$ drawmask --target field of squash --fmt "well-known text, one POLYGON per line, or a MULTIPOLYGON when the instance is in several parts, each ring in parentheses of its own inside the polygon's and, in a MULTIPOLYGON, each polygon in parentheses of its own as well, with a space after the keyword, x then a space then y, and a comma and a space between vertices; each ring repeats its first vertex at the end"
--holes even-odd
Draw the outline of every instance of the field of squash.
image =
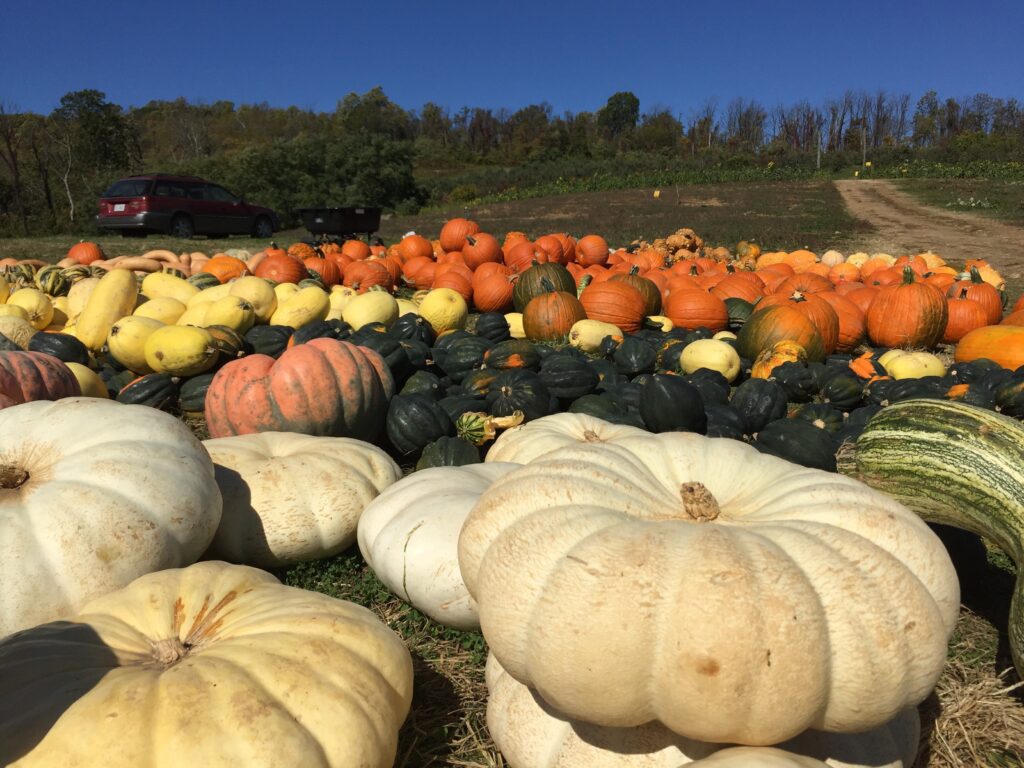
MULTIPOLYGON (((357 551, 383 587, 442 631, 483 633, 489 737, 511 768, 730 766, 917 766, 920 706, 934 693, 957 622, 962 585, 935 524, 978 534, 1022 568, 1024 548, 1024 297, 1011 297, 993 266, 934 254, 764 252, 754 243, 711 249, 692 229, 614 249, 599 234, 492 235, 467 219, 452 219, 434 240, 411 233, 389 247, 350 241, 212 254, 159 251, 108 259, 93 243, 76 244, 60 264, 0 259, 0 763, 23 766, 421 765, 399 750, 398 733, 418 695, 410 649, 366 607, 278 582, 291 569, 357 551)), ((1017 675, 1024 673, 1024 583, 1017 581, 1005 630, 1017 675)))

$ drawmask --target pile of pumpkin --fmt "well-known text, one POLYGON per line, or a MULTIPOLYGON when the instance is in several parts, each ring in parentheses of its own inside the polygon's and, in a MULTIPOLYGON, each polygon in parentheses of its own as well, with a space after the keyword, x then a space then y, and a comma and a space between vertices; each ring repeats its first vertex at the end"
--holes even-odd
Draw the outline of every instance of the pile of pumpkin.
MULTIPOLYGON (((561 246, 514 237, 465 277, 439 241, 419 256, 361 254, 338 270, 350 285, 330 285, 330 256, 272 253, 153 265, 8 265, 0 293, 0 502, 6 547, 0 580, 0 760, 27 765, 390 765, 413 692, 409 651, 367 610, 280 584, 258 569, 329 557, 354 543, 385 585, 438 622, 461 629, 481 628, 492 652, 488 667, 488 729, 512 766, 912 766, 918 735, 916 707, 932 690, 944 660, 958 605, 957 577, 941 543, 895 496, 924 518, 989 535, 1020 563, 1024 554, 1024 376, 1009 334, 949 366, 873 336, 869 319, 876 304, 892 334, 919 334, 933 312, 897 316, 905 288, 951 309, 915 256, 891 260, 901 279, 876 288, 859 337, 838 314, 817 277, 824 268, 807 254, 716 260, 696 238, 614 252, 594 238, 561 246), (473 283, 485 265, 502 281, 506 304, 482 312, 473 283), (204 414, 211 438, 201 443, 161 408, 204 414), (392 295, 401 279, 422 294, 392 295)), ((1010 644, 1021 663, 1024 603, 1016 590, 1010 644)), ((959 289, 1004 299, 975 266, 959 289)), ((463 233, 462 262, 483 235, 463 233)))

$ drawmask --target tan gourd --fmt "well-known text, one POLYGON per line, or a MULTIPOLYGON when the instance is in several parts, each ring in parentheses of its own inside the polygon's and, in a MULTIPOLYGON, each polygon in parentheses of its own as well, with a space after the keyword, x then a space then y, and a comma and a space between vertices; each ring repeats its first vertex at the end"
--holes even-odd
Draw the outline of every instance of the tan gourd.
POLYGON ((278 567, 302 561, 330 557, 355 542, 357 524, 366 506, 402 475, 400 468, 384 451, 366 442, 347 438, 317 437, 294 433, 265 432, 206 440, 204 444, 215 464, 217 480, 225 501, 222 520, 211 548, 211 555, 234 562, 263 567, 278 567))
POLYGON ((411 656, 399 637, 366 608, 321 594, 281 585, 272 575, 253 568, 204 561, 187 568, 166 570, 139 578, 125 588, 92 601, 67 622, 37 628, 0 642, 0 764, 31 768, 72 765, 83 768, 275 768, 286 765, 307 768, 390 768, 395 759, 398 730, 410 707, 413 677, 411 656))
POLYGON ((0 435, 4 435, 0 456, 0 533, 5 555, 0 561, 0 636, 69 614, 94 597, 116 590, 146 572, 193 563, 211 542, 221 514, 221 499, 209 456, 183 423, 158 409, 77 396, 54 401, 36 401, 0 410, 0 435))
POLYGON ((704 741, 764 745, 778 743, 808 729, 848 732, 875 728, 929 695, 942 669, 959 606, 958 579, 944 547, 918 516, 887 496, 841 476, 790 464, 737 441, 674 432, 557 449, 496 481, 481 497, 462 529, 459 545, 460 570, 471 595, 478 601, 484 637, 504 668, 568 716, 619 728, 659 720, 675 732, 704 741))

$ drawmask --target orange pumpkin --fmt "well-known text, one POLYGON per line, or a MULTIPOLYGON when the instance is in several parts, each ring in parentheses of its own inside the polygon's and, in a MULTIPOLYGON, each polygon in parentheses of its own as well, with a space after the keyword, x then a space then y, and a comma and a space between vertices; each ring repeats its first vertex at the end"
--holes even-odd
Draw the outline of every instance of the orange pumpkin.
POLYGON ((214 275, 222 284, 249 274, 249 271, 245 262, 237 258, 222 254, 218 254, 205 263, 203 271, 214 275))
POLYGON ((780 290, 773 294, 765 297, 757 304, 757 309, 761 310, 773 306, 784 305, 789 306, 807 317, 816 328, 821 338, 826 355, 831 354, 835 351, 838 342, 839 330, 839 321, 836 313, 830 303, 820 298, 819 294, 804 294, 796 290, 788 295, 784 295, 780 290))
POLYGON ((1015 370, 1024 364, 1024 326, 1004 325, 984 326, 967 333, 960 341, 955 350, 955 361, 960 362, 969 362, 976 359, 987 358, 1010 370, 1015 370))
POLYGON ((972 266, 967 276, 955 282, 948 287, 946 295, 951 297, 963 295, 968 299, 978 302, 985 311, 988 325, 998 324, 1002 316, 1002 293, 988 283, 983 280, 977 266, 972 266))
POLYGON ((376 440, 383 427, 388 401, 394 392, 394 383, 386 363, 376 351, 335 339, 317 338, 287 350, 277 359, 257 353, 229 362, 219 370, 210 383, 205 402, 205 415, 211 438, 268 431, 291 432, 322 436, 350 437, 367 441, 376 440))
POLYGON ((942 337, 943 342, 949 344, 955 344, 971 331, 989 324, 985 310, 979 303, 967 297, 967 288, 961 288, 959 294, 947 297, 948 313, 948 319, 942 337))
MULTIPOLYGON (((527 339, 543 341, 561 341, 565 339, 576 322, 587 318, 587 314, 581 302, 571 293, 551 289, 533 297, 523 310, 523 329, 527 339)), ((554 288, 546 278, 542 281, 546 288, 554 288)))
POLYGON ((51 355, 33 351, 1 351, 0 356, 0 409, 14 405, 39 400, 55 400, 67 397, 75 397, 81 394, 79 383, 69 368, 62 361, 51 355))
POLYGON ((828 277, 812 273, 805 272, 793 275, 777 285, 772 293, 779 293, 787 297, 796 292, 806 295, 834 290, 834 285, 828 277))
POLYGON ((471 280, 463 273, 453 268, 439 274, 435 274, 435 278, 432 287, 433 289, 440 288, 448 288, 457 292, 468 304, 472 301, 473 291, 471 280))
POLYGON ((301 241, 292 244, 288 247, 287 252, 288 255, 301 261, 307 258, 314 257, 317 255, 315 249, 307 243, 301 241))
POLYGON ((507 311, 512 305, 514 288, 516 277, 510 273, 506 274, 495 271, 487 271, 481 277, 481 269, 474 273, 472 284, 472 300, 473 304, 479 312, 500 312, 507 311))
POLYGON ((337 285, 341 282, 342 276, 341 270, 335 262, 325 258, 311 257, 303 260, 303 264, 309 272, 315 272, 320 276, 321 280, 326 287, 337 285))
POLYGON ((105 255, 101 247, 96 243, 85 241, 81 241, 70 248, 66 257, 72 259, 78 263, 84 265, 88 265, 95 261, 101 260, 105 260, 105 255))
POLYGON ((888 347, 913 347, 932 348, 941 337, 948 319, 948 309, 944 296, 933 287, 917 280, 913 270, 907 265, 901 284, 880 288, 867 313, 867 325, 868 337, 873 345, 888 347))
POLYGON ((579 297, 588 318, 614 324, 623 331, 629 333, 639 330, 645 317, 645 299, 637 289, 623 282, 614 282, 607 280, 600 283, 593 283, 584 289, 579 297))
POLYGON ((736 348, 741 356, 754 361, 763 351, 771 348, 778 342, 791 341, 801 346, 806 352, 809 361, 823 361, 826 355, 820 334, 810 320, 789 304, 782 304, 754 311, 741 329, 736 342, 736 348))
POLYGON ((297 283, 308 276, 308 272, 303 263, 288 255, 273 254, 266 257, 260 261, 255 270, 255 276, 272 280, 277 283, 297 283))
POLYGON ((835 312, 838 320, 838 333, 835 351, 842 353, 848 353, 854 351, 864 340, 866 333, 866 321, 864 312, 855 304, 847 298, 835 292, 824 292, 813 295, 828 303, 835 312))
POLYGON ((473 235, 480 231, 479 226, 476 222, 465 218, 458 217, 449 220, 443 225, 439 237, 441 247, 447 252, 454 251, 460 251, 465 247, 467 236, 473 235))
POLYGON ((529 240, 521 240, 516 242, 505 252, 504 263, 516 272, 523 272, 535 263, 545 263, 550 260, 547 252, 529 240))
POLYGON ((484 263, 501 263, 503 259, 503 253, 499 243, 493 235, 483 232, 479 232, 466 238, 466 244, 462 250, 463 260, 470 269, 475 270, 484 263))
POLYGON ((725 329, 728 323, 728 309, 721 298, 699 288, 672 290, 664 307, 664 313, 676 327, 692 330, 703 327, 715 332, 725 329))
POLYGON ((607 262, 610 252, 607 241, 599 235, 593 234, 589 234, 577 240, 576 247, 576 261, 584 266, 599 265, 603 265, 607 262))
POLYGON ((361 260, 368 259, 372 254, 368 244, 358 239, 352 239, 344 242, 342 246, 342 253, 354 260, 361 260))
POLYGON ((403 263, 413 258, 419 257, 428 258, 433 258, 433 248, 431 242, 426 238, 420 235, 414 234, 402 238, 397 245, 397 251, 403 263))

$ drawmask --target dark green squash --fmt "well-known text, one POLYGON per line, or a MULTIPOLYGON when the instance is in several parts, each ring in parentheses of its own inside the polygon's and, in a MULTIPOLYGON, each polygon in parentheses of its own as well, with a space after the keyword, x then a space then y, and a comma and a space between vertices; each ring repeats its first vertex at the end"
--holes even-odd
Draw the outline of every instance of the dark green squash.
POLYGON ((476 334, 495 343, 507 340, 511 338, 511 333, 510 328, 504 314, 497 312, 487 312, 479 315, 476 319, 474 330, 476 334))
POLYGON ((412 312, 409 312, 399 317, 388 333, 398 339, 408 340, 413 339, 430 346, 436 341, 436 335, 430 323, 422 317, 412 312))
POLYGON ((789 402, 798 403, 807 403, 819 392, 819 384, 813 370, 803 363, 797 362, 787 362, 774 368, 769 378, 779 384, 785 392, 789 402))
POLYGON ((79 339, 69 334, 54 332, 39 331, 31 336, 28 343, 27 350, 50 355, 66 363, 73 362, 81 364, 88 367, 90 363, 88 350, 79 339))
POLYGON ((716 370, 701 368, 688 375, 682 376, 683 380, 697 388, 700 393, 705 406, 712 404, 718 404, 723 405, 728 403, 731 388, 729 382, 722 373, 716 370))
POLYGON ((425 343, 417 339, 399 339, 398 343, 404 350, 413 368, 417 370, 430 370, 434 368, 431 348, 425 343))
POLYGON ((858 407, 864 403, 864 383, 850 371, 841 371, 836 375, 829 377, 823 384, 821 388, 822 402, 828 403, 841 410, 848 411, 858 407))
POLYGON ((0 352, 7 351, 22 351, 22 349, 14 342, 2 333, 0 333, 0 352))
POLYGON ((1002 383, 994 392, 994 406, 997 411, 1008 416, 1019 419, 1024 419, 1024 373, 1014 373, 1010 379, 1002 383))
POLYGON ((472 412, 486 411, 487 407, 486 401, 483 397, 470 395, 463 393, 451 393, 438 400, 439 404, 454 424, 463 413, 472 412))
POLYGON ((835 447, 829 432, 801 419, 782 418, 768 423, 758 433, 754 445, 763 453, 773 455, 799 465, 832 472, 836 471, 835 447))
POLYGON ((295 329, 288 326, 270 325, 254 325, 245 335, 245 341, 255 354, 261 354, 276 358, 284 352, 295 329))
POLYGON ((470 371, 483 367, 484 355, 493 345, 489 340, 470 335, 455 340, 443 353, 443 360, 438 360, 438 353, 439 347, 435 346, 434 351, 435 364, 439 365, 450 378, 456 383, 460 382, 470 371))
POLYGON ((650 379, 643 385, 639 407, 641 417, 647 429, 656 433, 675 431, 705 434, 707 430, 707 420, 704 402, 699 389, 678 376, 667 374, 652 374, 650 379))
POLYGON ((207 272, 197 272, 186 278, 188 283, 202 290, 223 284, 219 278, 212 274, 207 272))
POLYGON ((552 397, 537 373, 523 369, 512 369, 501 372, 492 382, 486 398, 488 412, 494 416, 510 416, 516 411, 523 411, 525 422, 548 415, 552 412, 552 397))
POLYGON ((216 348, 219 354, 217 362, 218 366, 243 356, 251 351, 244 337, 231 327, 220 325, 213 325, 206 328, 213 340, 212 346, 216 348))
POLYGON ((734 333, 738 333, 753 313, 755 307, 751 303, 743 299, 733 297, 725 299, 724 302, 726 306, 728 314, 728 322, 727 329, 734 333))
POLYGON ((573 400, 595 391, 600 379, 597 369, 582 358, 575 355, 558 352, 543 359, 539 373, 540 378, 551 394, 563 400, 573 400))
POLYGON ((651 345, 634 335, 627 335, 612 354, 611 359, 618 371, 628 378, 632 378, 641 373, 654 373, 657 357, 657 351, 651 345))
POLYGON ((704 407, 707 421, 706 436, 728 438, 742 441, 744 433, 744 424, 742 416, 728 404, 708 404, 704 407))
POLYGON ((144 405, 164 410, 171 410, 177 405, 179 392, 177 382, 167 373, 152 373, 134 379, 122 387, 116 397, 117 401, 126 404, 144 405))
POLYGON ((626 408, 619 402, 610 396, 597 394, 588 394, 574 400, 568 408, 568 412, 586 414, 611 423, 628 425, 643 429, 646 428, 639 414, 626 408))
POLYGON ((687 343, 681 340, 672 338, 667 338, 657 349, 655 365, 656 372, 680 372, 680 356, 687 343))
MULTIPOLYGON (((290 346, 308 342, 317 338, 331 338, 341 340, 350 340, 354 334, 350 325, 343 320, 327 320, 315 321, 296 329, 291 338, 290 346)), ((355 341, 351 343, 362 344, 362 341, 355 341)))
POLYGON ((598 382, 596 389, 600 391, 606 388, 626 381, 626 378, 620 373, 615 365, 611 361, 602 359, 592 359, 587 363, 598 373, 598 382))
POLYGON ((382 333, 371 333, 361 338, 359 345, 377 352, 384 360, 392 374, 396 387, 401 388, 415 370, 402 344, 395 338, 382 333))
POLYGON ((400 394, 407 395, 413 394, 426 395, 433 399, 438 400, 444 395, 445 391, 444 387, 439 377, 432 373, 427 371, 415 371, 406 381, 400 391, 400 394))
POLYGON ((205 399, 210 383, 216 374, 215 372, 207 372, 182 380, 179 384, 179 407, 184 413, 203 415, 205 408, 205 399))
POLYGON ((467 395, 474 396, 485 397, 491 385, 500 372, 498 369, 485 367, 471 371, 462 379, 461 385, 467 395))
POLYGON ((405 395, 399 394, 392 398, 386 418, 386 431, 388 439, 397 453, 404 456, 415 454, 430 443, 444 436, 454 435, 454 424, 446 412, 437 401, 431 397, 420 394, 405 395))
POLYGON ((753 435, 770 422, 785 417, 787 412, 787 401, 785 391, 774 381, 752 378, 742 383, 733 393, 730 404, 742 416, 745 434, 753 435))
POLYGON ((790 413, 790 417, 803 420, 820 429, 835 433, 845 425, 845 416, 844 412, 826 403, 807 403, 797 407, 790 413))
POLYGON ((540 366, 541 359, 537 346, 525 339, 510 339, 496 344, 484 353, 484 365, 492 369, 503 370, 520 368, 533 370, 537 370, 540 366))
POLYGON ((455 436, 442 436, 424 447, 415 468, 418 471, 424 469, 436 467, 445 467, 464 466, 481 462, 479 449, 467 441, 455 436))

